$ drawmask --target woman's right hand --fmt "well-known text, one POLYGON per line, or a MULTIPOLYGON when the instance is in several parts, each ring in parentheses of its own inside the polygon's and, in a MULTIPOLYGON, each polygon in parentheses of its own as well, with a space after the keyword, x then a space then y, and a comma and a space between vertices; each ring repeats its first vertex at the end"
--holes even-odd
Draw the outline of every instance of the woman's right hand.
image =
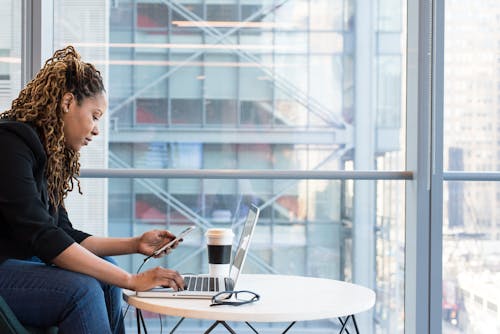
POLYGON ((175 290, 184 290, 184 281, 181 275, 177 271, 161 267, 157 267, 138 274, 132 275, 130 284, 130 289, 136 291, 145 291, 155 287, 161 286, 166 287, 170 287, 175 290))

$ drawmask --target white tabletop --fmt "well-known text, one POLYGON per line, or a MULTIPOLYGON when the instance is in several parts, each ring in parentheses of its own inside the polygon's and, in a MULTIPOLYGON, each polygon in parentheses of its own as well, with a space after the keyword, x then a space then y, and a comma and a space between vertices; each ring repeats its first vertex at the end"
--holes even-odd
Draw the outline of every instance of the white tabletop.
POLYGON ((235 307, 226 305, 210 307, 210 299, 172 299, 136 297, 134 292, 128 291, 124 293, 124 299, 134 307, 151 312, 180 317, 229 321, 274 322, 284 322, 314 320, 339 317, 360 313, 373 307, 375 300, 375 292, 363 286, 335 280, 298 276, 272 275, 240 275, 236 290, 249 290, 260 294, 260 301, 235 307))

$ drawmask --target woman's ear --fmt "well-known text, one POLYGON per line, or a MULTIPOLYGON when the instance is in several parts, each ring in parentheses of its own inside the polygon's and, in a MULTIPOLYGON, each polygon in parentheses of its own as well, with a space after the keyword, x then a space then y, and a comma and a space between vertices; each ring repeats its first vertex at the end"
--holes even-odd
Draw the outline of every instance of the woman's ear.
POLYGON ((71 93, 68 92, 64 94, 61 101, 61 108, 65 114, 66 113, 70 111, 69 110, 71 104, 74 99, 74 95, 71 93))

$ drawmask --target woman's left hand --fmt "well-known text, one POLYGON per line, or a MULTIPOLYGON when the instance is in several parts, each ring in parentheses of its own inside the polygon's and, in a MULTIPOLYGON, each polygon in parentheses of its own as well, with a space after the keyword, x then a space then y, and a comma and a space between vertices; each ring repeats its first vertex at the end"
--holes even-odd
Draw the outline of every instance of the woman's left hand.
MULTIPOLYGON (((153 230, 146 232, 139 237, 138 240, 137 252, 148 256, 152 255, 154 251, 158 249, 169 242, 175 238, 175 235, 170 232, 166 230, 153 230)), ((154 257, 158 258, 163 256, 169 253, 173 248, 177 247, 178 241, 172 245, 173 246, 154 257)))

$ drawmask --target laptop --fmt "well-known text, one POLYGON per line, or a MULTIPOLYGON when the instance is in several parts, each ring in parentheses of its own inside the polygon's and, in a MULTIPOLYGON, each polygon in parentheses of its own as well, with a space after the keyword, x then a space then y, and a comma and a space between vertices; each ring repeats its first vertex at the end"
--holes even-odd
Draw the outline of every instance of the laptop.
POLYGON ((258 207, 252 204, 249 208, 247 216, 240 237, 238 246, 230 268, 230 273, 228 277, 214 277, 207 274, 191 275, 183 275, 185 283, 185 290, 181 291, 175 291, 170 288, 158 287, 147 291, 135 292, 138 297, 182 298, 210 298, 214 295, 222 291, 232 291, 236 289, 237 280, 243 268, 258 218, 260 212, 258 207))

